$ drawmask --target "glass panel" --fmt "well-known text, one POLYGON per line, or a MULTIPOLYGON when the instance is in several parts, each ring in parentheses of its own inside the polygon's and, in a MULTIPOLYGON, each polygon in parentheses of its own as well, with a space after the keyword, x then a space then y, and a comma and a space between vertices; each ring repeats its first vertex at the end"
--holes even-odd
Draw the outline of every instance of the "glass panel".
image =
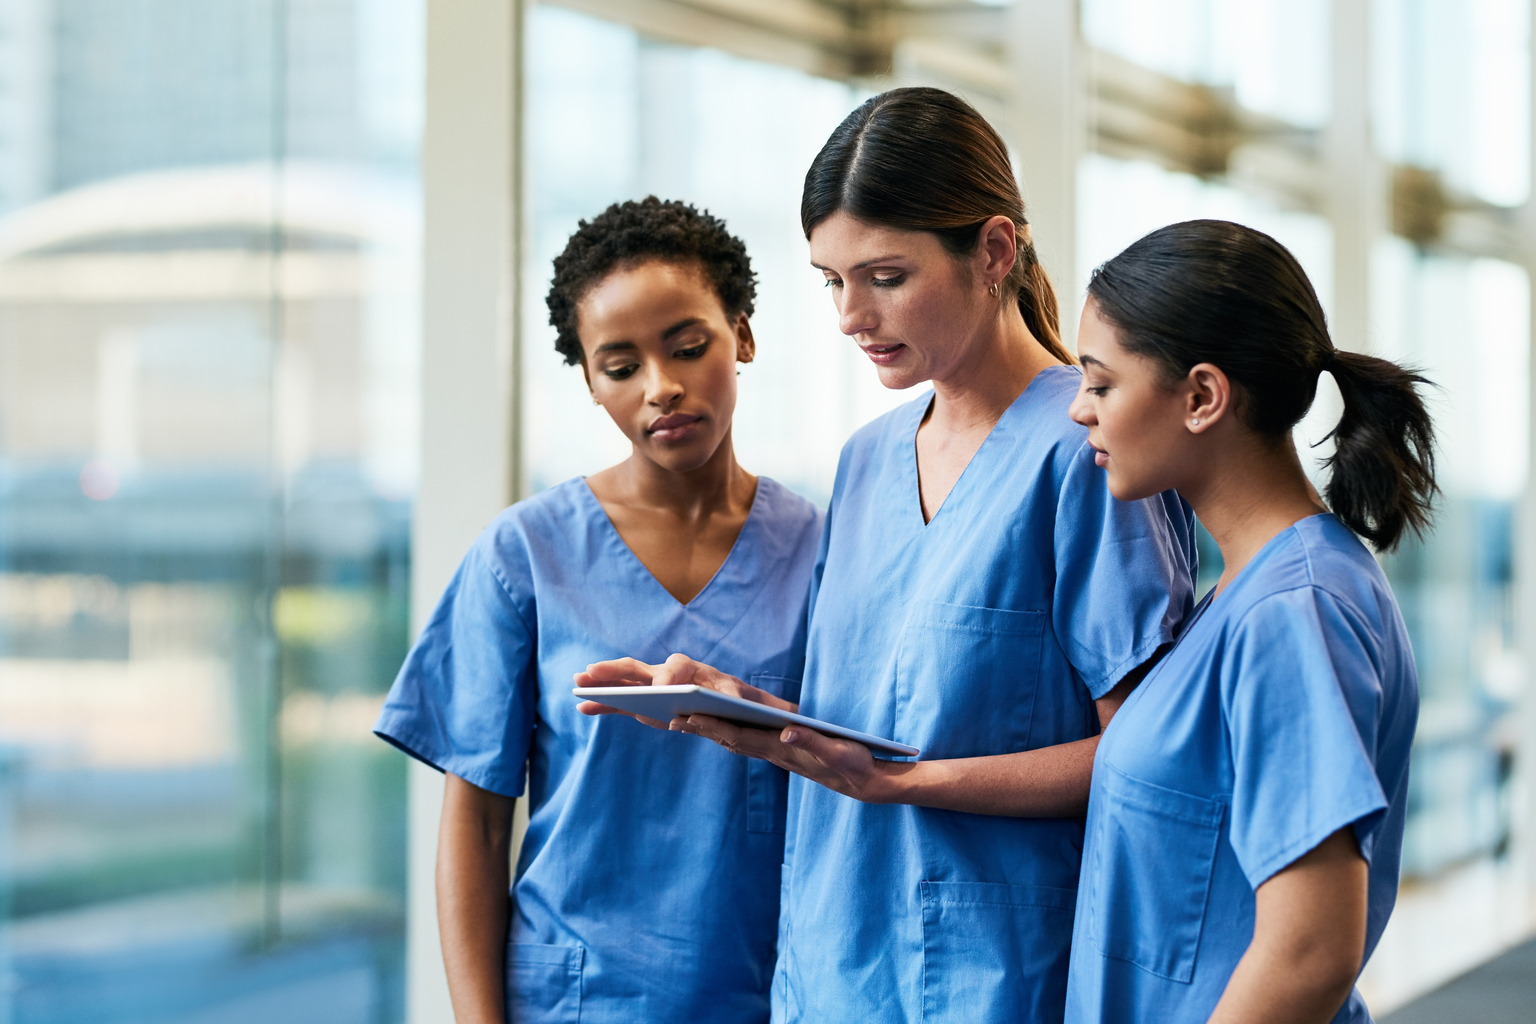
POLYGON ((914 395, 884 390, 856 347, 838 332, 834 311, 819 274, 811 268, 798 221, 800 189, 806 169, 832 129, 860 98, 846 85, 713 51, 654 43, 630 30, 556 8, 536 6, 530 11, 528 84, 531 248, 524 358, 528 482, 534 491, 617 462, 628 455, 627 443, 602 410, 591 405, 579 369, 565 365, 555 352, 543 302, 551 275, 550 263, 581 218, 594 216, 612 202, 651 195, 688 201, 725 219, 730 229, 745 241, 759 279, 756 362, 744 367, 733 437, 743 464, 823 502, 829 497, 841 443, 859 424, 914 395))
POLYGON ((405 648, 409 513, 416 461, 421 0, 234 0, 210 6, 175 0, 7 0, 0 7, 0 484, 0 1023, 401 1020, 405 811, 403 760, 370 736, 370 724, 405 648))
POLYGON ((1436 0, 1377 0, 1372 5, 1376 145, 1387 160, 1441 171, 1453 187, 1499 205, 1523 204, 1530 190, 1530 7, 1524 0, 1470 0, 1451 4, 1436 0))
POLYGON ((1416 741, 1404 859, 1404 873, 1425 875, 1476 855, 1503 850, 1510 837, 1509 784, 1523 667, 1515 634, 1512 532, 1517 503, 1526 482, 1529 409, 1529 281, 1523 268, 1493 260, 1470 260, 1423 255, 1398 238, 1379 242, 1374 262, 1379 350, 1386 356, 1419 366, 1440 387, 1431 393, 1439 438, 1439 478, 1444 491, 1432 536, 1383 559, 1415 644, 1423 701, 1416 741))

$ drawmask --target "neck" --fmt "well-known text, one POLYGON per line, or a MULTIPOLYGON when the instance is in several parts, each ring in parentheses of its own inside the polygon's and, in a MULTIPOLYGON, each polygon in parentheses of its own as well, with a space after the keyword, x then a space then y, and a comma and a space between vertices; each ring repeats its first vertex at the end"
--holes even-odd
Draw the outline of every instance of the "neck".
POLYGON ((708 462, 692 470, 675 470, 664 467, 635 450, 627 460, 613 468, 614 480, 627 503, 667 511, 685 520, 699 519, 740 504, 749 504, 755 491, 756 479, 739 466, 735 458, 731 434, 728 430, 708 462))
POLYGON ((1006 302, 995 319, 989 320, 967 348, 964 357, 942 377, 933 378, 935 397, 929 422, 945 430, 963 431, 983 427, 990 430, 1039 372, 1058 363, 1034 337, 1025 324, 1016 302, 1006 302))
POLYGON ((1178 489, 1217 544, 1225 565, 1215 591, 1219 594, 1267 542, 1299 520, 1326 511, 1303 470, 1297 452, 1289 436, 1278 444, 1268 444, 1231 421, 1223 425, 1224 438, 1212 437, 1211 451, 1203 453, 1198 478, 1180 484, 1178 489))

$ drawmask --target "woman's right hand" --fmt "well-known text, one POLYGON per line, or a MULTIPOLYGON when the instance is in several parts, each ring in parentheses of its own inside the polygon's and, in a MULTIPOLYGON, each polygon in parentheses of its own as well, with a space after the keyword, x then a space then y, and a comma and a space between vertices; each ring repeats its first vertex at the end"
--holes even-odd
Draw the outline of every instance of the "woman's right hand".
MULTIPOLYGON (((573 675, 577 687, 607 686, 631 686, 697 685, 782 710, 798 712, 798 705, 784 700, 765 690, 752 686, 733 676, 681 654, 673 654, 661 665, 652 665, 630 658, 617 659, 589 665, 586 671, 573 675)), ((671 722, 646 717, 591 701, 582 701, 577 710, 586 715, 626 714, 651 727, 667 731, 685 719, 675 719, 671 722)))

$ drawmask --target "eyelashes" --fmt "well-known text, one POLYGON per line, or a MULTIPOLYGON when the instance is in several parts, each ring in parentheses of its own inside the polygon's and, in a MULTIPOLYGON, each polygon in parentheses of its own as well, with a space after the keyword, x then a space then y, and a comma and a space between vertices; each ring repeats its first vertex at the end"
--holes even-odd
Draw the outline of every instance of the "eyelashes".
MULTIPOLYGON (((622 381, 632 376, 639 368, 639 364, 626 364, 601 370, 603 375, 614 381, 622 381)), ((678 358, 686 360, 695 360, 703 357, 709 347, 710 342, 706 341, 695 345, 674 351, 673 358, 678 358)))
MULTIPOLYGON (((875 277, 870 278, 870 286, 879 288, 894 288, 904 283, 905 274, 885 278, 875 277)), ((824 281, 824 287, 839 288, 843 286, 842 279, 829 278, 824 281)))

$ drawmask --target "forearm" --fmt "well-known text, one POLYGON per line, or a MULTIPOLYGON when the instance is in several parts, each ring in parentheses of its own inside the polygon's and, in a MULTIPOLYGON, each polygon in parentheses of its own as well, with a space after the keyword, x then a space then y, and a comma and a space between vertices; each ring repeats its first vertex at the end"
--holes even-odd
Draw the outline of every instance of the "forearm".
MULTIPOLYGON (((439 931, 451 999, 457 1024, 505 1024, 505 962, 509 917, 509 830, 496 814, 455 813, 446 805, 439 841, 436 880, 439 931)), ((454 778, 449 781, 462 787, 470 785, 454 778)))
POLYGON ((1332 1019, 1351 991, 1361 965, 1365 941, 1369 874, 1351 828, 1345 827, 1261 885, 1256 892, 1254 935, 1210 1019, 1210 1024, 1325 1024, 1332 1019))
POLYGON ((1324 949, 1309 957, 1307 950, 1287 949, 1255 941, 1241 958, 1208 1024, 1325 1024, 1334 1017, 1353 986, 1355 972, 1342 972, 1324 949))
POLYGON ((1069 743, 1004 755, 945 760, 907 762, 877 761, 878 782, 867 796, 868 802, 895 803, 1002 816, 1031 817, 1077 817, 1086 813, 1094 755, 1100 738, 1096 736, 1069 743))

